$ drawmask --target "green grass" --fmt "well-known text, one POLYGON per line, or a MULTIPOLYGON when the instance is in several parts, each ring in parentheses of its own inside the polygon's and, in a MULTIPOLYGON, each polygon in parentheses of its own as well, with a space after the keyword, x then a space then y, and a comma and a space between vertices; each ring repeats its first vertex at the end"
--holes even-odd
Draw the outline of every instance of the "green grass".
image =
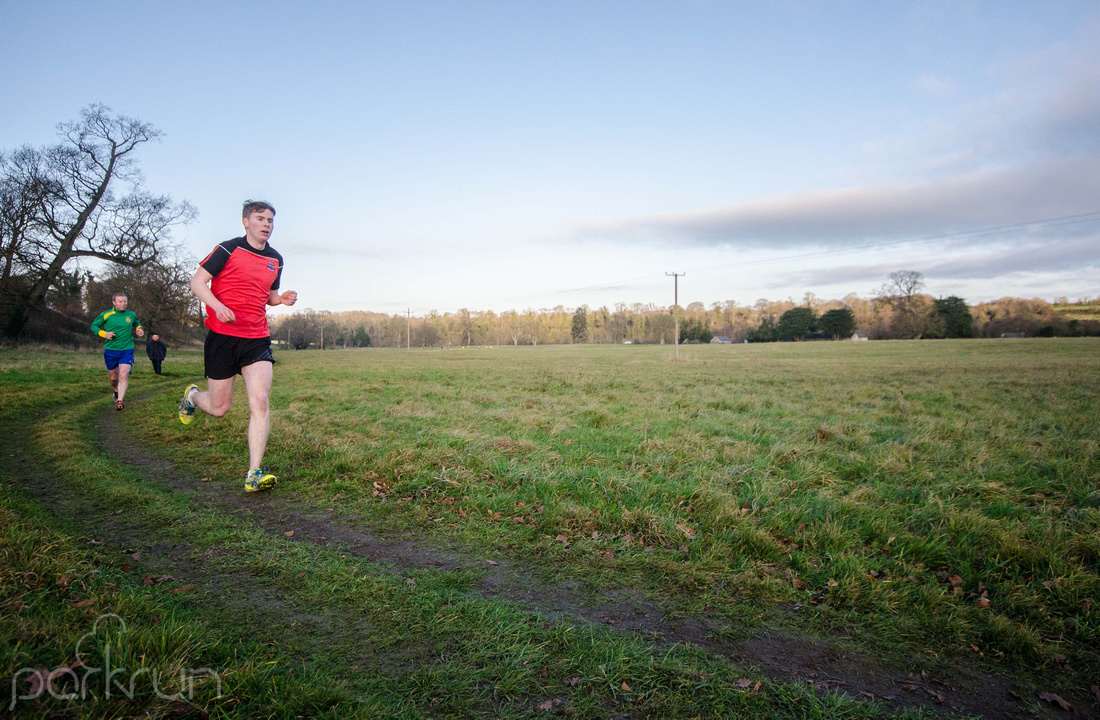
MULTIPOLYGON (((274 493, 316 510, 334 507, 386 532, 486 556, 504 554, 537 569, 547 586, 566 580, 599 590, 635 587, 678 614, 719 619, 734 635, 779 628, 830 638, 842 630, 847 646, 933 668, 972 662, 1038 684, 1056 664, 1067 687, 1100 673, 1100 492, 1097 488, 1100 344, 1086 338, 1008 344, 976 341, 791 344, 681 348, 681 363, 660 347, 570 347, 279 353, 272 403, 274 428, 266 462, 281 478, 274 493)), ((263 687, 275 671, 254 661, 262 647, 298 670, 245 706, 205 697, 210 713, 292 716, 308 707, 345 716, 538 716, 537 703, 556 697, 578 718, 621 712, 648 717, 874 717, 875 707, 769 680, 758 693, 744 693, 735 682, 747 672, 688 646, 659 652, 636 636, 588 625, 542 623, 522 607, 473 594, 476 573, 420 570, 398 576, 361 559, 272 537, 240 517, 223 515, 116 466, 94 436, 105 382, 96 355, 0 351, 0 422, 32 426, 30 449, 93 504, 119 509, 162 541, 180 543, 213 579, 191 602, 126 579, 116 561, 65 537, 90 531, 78 518, 45 513, 7 481, 2 495, 20 533, 0 549, 55 543, 96 582, 108 581, 146 606, 118 604, 136 619, 173 614, 185 643, 161 642, 160 667, 221 667, 244 688, 263 687), (269 587, 328 618, 365 618, 378 632, 328 631, 318 638, 266 636, 264 626, 218 598, 242 577, 245 593, 269 587)), ((240 387, 233 412, 220 421, 202 416, 185 429, 174 416, 179 391, 202 374, 198 354, 174 353, 166 380, 138 371, 130 393, 165 390, 128 406, 124 423, 150 450, 219 483, 239 483, 244 475, 246 403, 240 387)), ((74 612, 53 580, 39 590, 54 605, 24 606, 12 617, 40 628, 0 665, 7 676, 22 662, 65 662, 51 647, 65 647, 88 613, 51 625, 48 619, 74 612)), ((25 551, 0 554, 2 569, 54 578, 66 572, 25 551)))

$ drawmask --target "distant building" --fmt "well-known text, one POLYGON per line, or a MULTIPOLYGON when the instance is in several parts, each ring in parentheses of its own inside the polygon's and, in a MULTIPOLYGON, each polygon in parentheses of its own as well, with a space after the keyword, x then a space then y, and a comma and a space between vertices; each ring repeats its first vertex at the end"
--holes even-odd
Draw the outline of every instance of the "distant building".
POLYGON ((1001 338, 1025 338, 1027 333, 1022 332, 1007 332, 1000 335, 1001 338))
POLYGON ((711 339, 710 344, 729 344, 733 341, 727 336, 716 336, 711 339))
POLYGON ((850 341, 867 341, 869 340, 868 336, 862 333, 856 332, 851 336, 850 341))

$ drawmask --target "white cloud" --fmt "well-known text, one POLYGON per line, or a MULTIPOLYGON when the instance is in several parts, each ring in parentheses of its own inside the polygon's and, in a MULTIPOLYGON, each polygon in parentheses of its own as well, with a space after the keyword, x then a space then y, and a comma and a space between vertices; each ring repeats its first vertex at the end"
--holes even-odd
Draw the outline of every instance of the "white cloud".
POLYGON ((1046 219, 1100 210, 1100 154, 1069 160, 1051 160, 917 183, 818 191, 806 194, 748 202, 711 210, 644 217, 581 227, 575 234, 578 238, 698 245, 785 248, 812 246, 855 247, 874 242, 908 239, 1046 219))

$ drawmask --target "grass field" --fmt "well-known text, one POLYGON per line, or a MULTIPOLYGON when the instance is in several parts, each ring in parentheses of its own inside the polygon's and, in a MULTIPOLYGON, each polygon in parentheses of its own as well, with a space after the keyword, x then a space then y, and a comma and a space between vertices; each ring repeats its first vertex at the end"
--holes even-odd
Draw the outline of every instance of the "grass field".
POLYGON ((28 699, 13 704, 16 714, 251 717, 841 717, 1026 716, 1059 711, 1055 695, 1087 717, 1100 703, 1100 456, 1100 343, 1093 339, 823 343, 685 347, 674 364, 671 348, 601 346, 428 350, 307 351, 278 353, 268 463, 281 482, 270 495, 242 494, 247 406, 241 387, 231 415, 181 426, 174 411, 182 387, 202 376, 199 354, 175 352, 159 379, 140 364, 125 413, 110 413, 99 355, 0 349, 0 418, 17 461, 0 470, 0 672, 19 694, 36 690, 33 670, 72 666, 74 643, 107 611, 125 618, 127 629, 97 643, 99 668, 109 647, 180 682, 181 670, 207 668, 185 698, 163 699, 142 675, 131 700, 93 690, 80 700, 28 699))

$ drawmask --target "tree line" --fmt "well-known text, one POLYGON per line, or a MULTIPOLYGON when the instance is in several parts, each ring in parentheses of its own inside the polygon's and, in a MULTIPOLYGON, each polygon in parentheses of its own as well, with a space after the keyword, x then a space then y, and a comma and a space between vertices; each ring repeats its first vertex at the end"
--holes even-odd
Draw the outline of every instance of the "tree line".
MULTIPOLYGON (((1077 319, 1046 300, 1007 298, 971 306, 958 297, 935 298, 921 292, 921 284, 908 293, 884 293, 865 298, 851 294, 842 299, 823 301, 808 292, 800 302, 759 300, 750 307, 730 301, 706 305, 697 301, 679 309, 681 343, 706 343, 722 335, 737 343, 807 339, 847 339, 858 331, 871 339, 998 337, 1005 333, 1044 336, 1100 335, 1100 319, 1077 319)), ((637 303, 618 303, 611 307, 563 307, 499 312, 468 310, 411 316, 360 311, 332 312, 307 310, 272 320, 272 338, 295 347, 327 347, 443 347, 596 343, 673 344, 675 335, 674 307, 637 303)))

